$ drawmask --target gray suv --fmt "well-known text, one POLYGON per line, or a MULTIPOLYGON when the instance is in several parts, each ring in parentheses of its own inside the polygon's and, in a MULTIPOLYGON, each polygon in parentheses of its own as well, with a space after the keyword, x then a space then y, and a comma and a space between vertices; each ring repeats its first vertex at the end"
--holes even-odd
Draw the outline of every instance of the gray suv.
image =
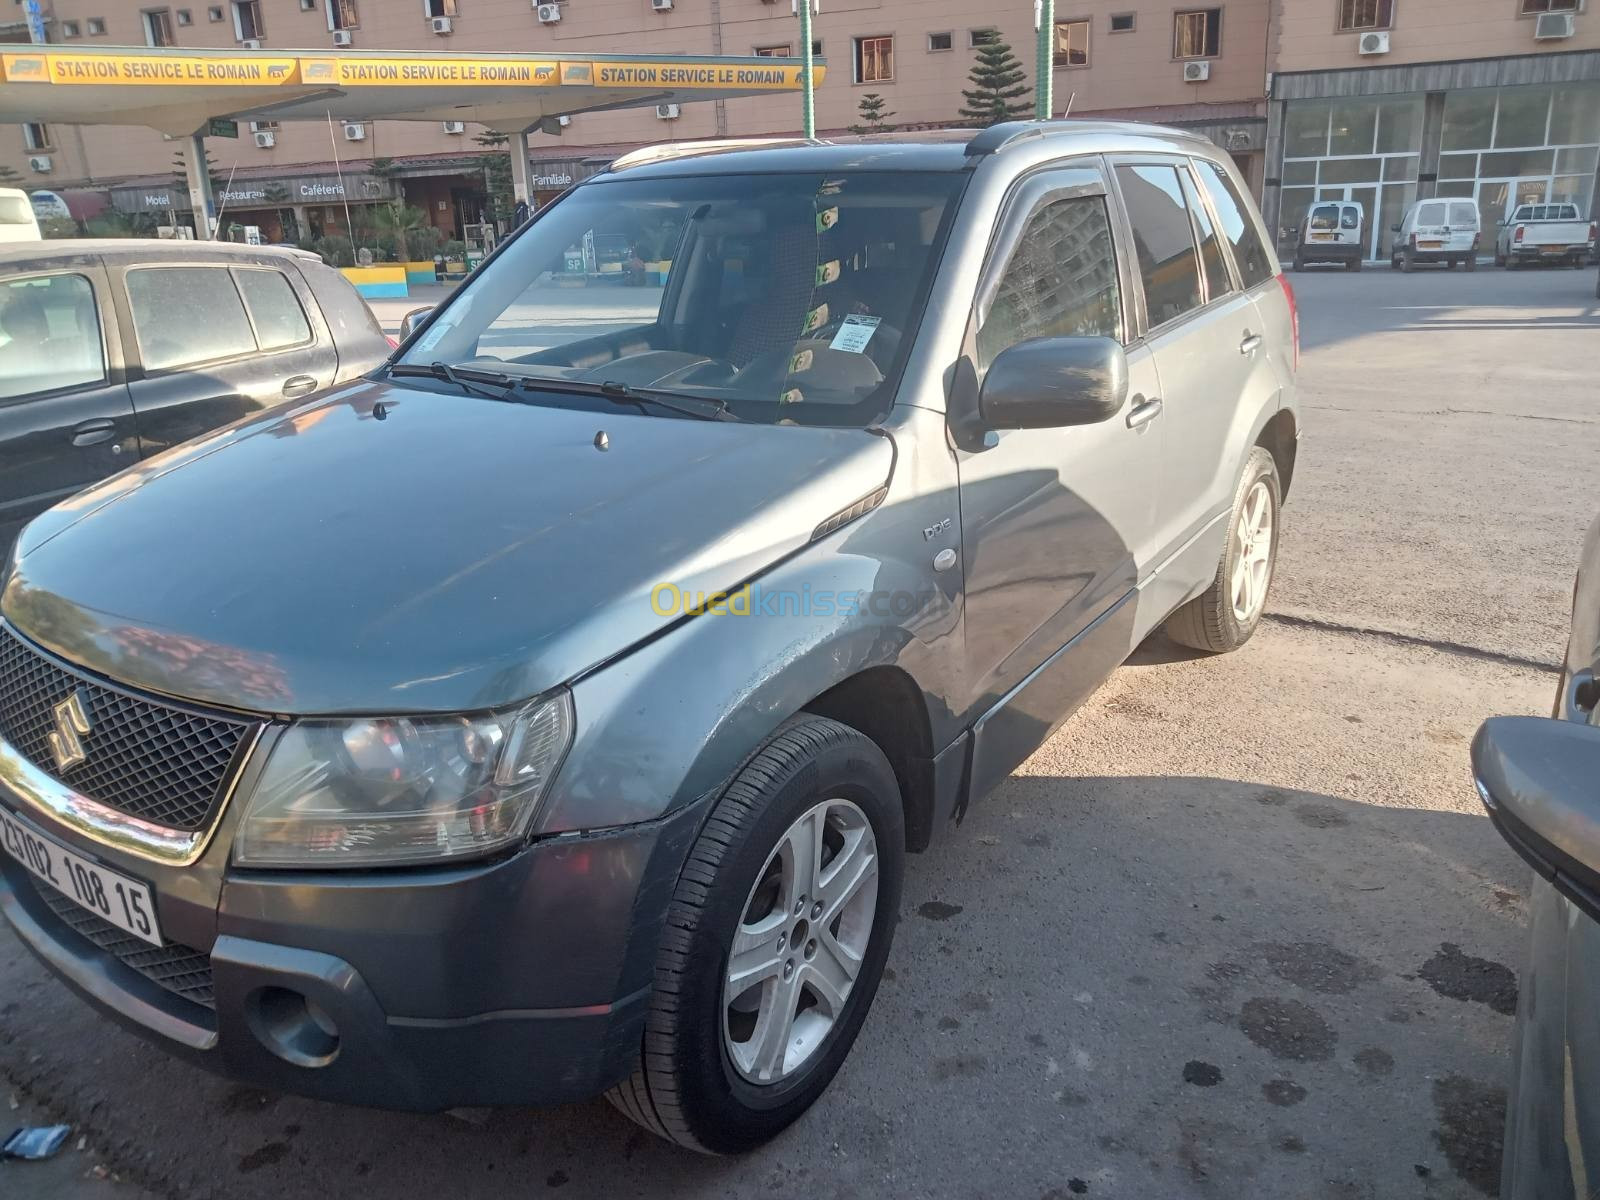
POLYGON ((572 1100, 602 1092, 641 1126, 701 1152, 739 1152, 774 1136, 819 1097, 860 1032, 889 955, 907 856, 947 833, 1157 628, 1206 652, 1234 649, 1252 635, 1266 603, 1298 441, 1295 303, 1230 158, 1194 135, 1144 126, 1074 120, 891 139, 689 145, 631 155, 538 214, 368 378, 249 418, 139 464, 32 521, 0 579, 0 905, 22 940, 83 996, 172 1052, 263 1088, 417 1111, 572 1100))

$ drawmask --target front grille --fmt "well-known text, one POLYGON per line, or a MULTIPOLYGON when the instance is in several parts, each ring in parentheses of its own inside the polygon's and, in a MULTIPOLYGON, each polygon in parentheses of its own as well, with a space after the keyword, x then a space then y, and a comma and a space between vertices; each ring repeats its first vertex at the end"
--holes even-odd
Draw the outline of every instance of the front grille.
POLYGON ((79 935, 169 992, 209 1009, 215 1009, 211 965, 208 954, 177 943, 155 947, 115 927, 52 889, 40 887, 37 892, 55 915, 79 935))
POLYGON ((62 667, 0 623, 0 735, 31 762, 95 801, 143 820, 173 829, 195 831, 205 828, 240 757, 248 747, 254 727, 247 722, 149 700, 88 679, 62 667), (78 691, 92 730, 81 737, 85 760, 64 770, 56 767, 49 737, 57 722, 53 707, 78 691))

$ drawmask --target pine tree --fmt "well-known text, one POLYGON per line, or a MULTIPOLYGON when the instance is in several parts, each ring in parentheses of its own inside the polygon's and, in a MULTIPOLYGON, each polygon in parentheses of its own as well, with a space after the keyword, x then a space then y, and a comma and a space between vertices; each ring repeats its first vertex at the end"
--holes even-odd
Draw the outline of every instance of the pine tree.
POLYGON ((862 124, 850 126, 851 132, 857 134, 880 133, 888 129, 887 122, 896 114, 892 111, 885 111, 886 102, 880 93, 868 93, 861 96, 858 109, 862 124))
POLYGON ((1025 72, 1009 46, 1001 40, 979 46, 977 60, 968 76, 974 87, 961 93, 967 102, 960 110, 962 116, 984 127, 1005 121, 1024 118, 1032 115, 1033 105, 1026 99, 1032 90, 1025 82, 1025 72))
POLYGON ((486 188, 490 201, 490 207, 494 219, 508 224, 512 221, 516 202, 515 198, 509 134, 488 130, 474 137, 474 141, 490 152, 482 157, 486 188))

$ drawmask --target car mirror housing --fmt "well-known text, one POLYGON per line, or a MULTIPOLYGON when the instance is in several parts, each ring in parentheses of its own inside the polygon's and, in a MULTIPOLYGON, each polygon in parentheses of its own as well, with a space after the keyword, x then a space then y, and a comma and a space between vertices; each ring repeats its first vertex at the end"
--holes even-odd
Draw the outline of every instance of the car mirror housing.
POLYGON ((435 306, 424 306, 407 312, 402 319, 400 326, 400 337, 401 341, 408 339, 425 317, 432 312, 435 306))
POLYGON ((1402 229, 1402 225, 1397 223, 1390 226, 1391 233, 1400 233, 1402 229))
POLYGON ((1019 343, 1001 352, 989 366, 978 397, 981 422, 989 429, 1051 428, 1093 424, 1106 420, 1121 410, 1128 391, 1128 366, 1122 346, 1113 339, 1104 337, 1039 338, 1019 343))
POLYGON ((1592 918, 1600 921, 1600 792, 1594 783, 1600 779, 1600 728, 1574 722, 1534 717, 1497 717, 1482 724, 1471 747, 1476 788, 1496 829, 1535 871, 1592 918))

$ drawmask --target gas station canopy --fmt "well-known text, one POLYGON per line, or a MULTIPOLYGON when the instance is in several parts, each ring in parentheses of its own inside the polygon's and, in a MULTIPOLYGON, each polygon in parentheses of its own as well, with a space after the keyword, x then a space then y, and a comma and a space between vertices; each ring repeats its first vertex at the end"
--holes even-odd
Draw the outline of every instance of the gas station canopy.
MULTIPOLYGON (((19 46, 0 55, 0 122, 144 125, 176 137, 192 135, 212 118, 372 120, 469 121, 504 130, 527 130, 562 114, 728 98, 802 90, 804 65, 800 60, 768 57, 415 53, 364 51, 201 50, 145 47, 77 49, 19 46)), ((820 84, 825 68, 819 61, 812 71, 820 84)))

